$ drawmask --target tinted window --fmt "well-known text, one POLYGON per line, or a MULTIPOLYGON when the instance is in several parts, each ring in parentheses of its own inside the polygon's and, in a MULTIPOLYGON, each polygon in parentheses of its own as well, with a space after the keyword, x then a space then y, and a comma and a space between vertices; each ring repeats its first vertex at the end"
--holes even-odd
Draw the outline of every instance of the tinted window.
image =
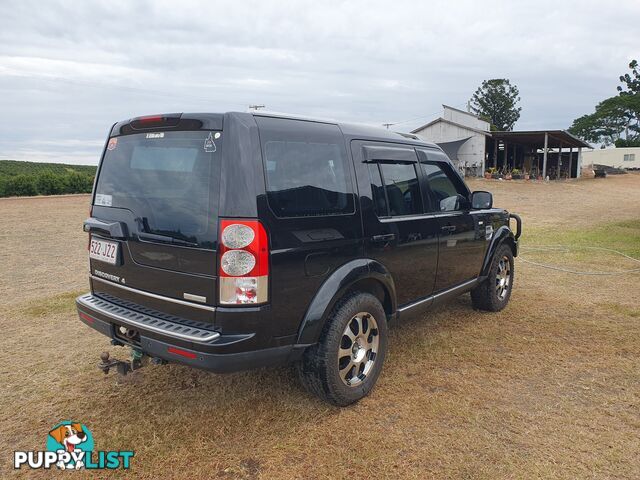
POLYGON ((263 117, 256 119, 259 125, 264 154, 268 202, 272 210, 280 217, 317 216, 352 213, 354 209, 353 195, 351 194, 350 177, 342 134, 335 125, 331 125, 263 117))
POLYGON ((395 216, 417 214, 422 213, 422 204, 417 175, 414 164, 406 163, 384 163, 380 162, 380 167, 385 188, 387 201, 390 215, 395 216))
POLYGON ((198 155, 198 149, 194 148, 153 147, 141 145, 133 146, 130 165, 131 169, 144 170, 150 170, 180 172, 186 173, 193 171, 198 155))
POLYGON ((451 172, 447 172, 448 169, 444 165, 430 162, 423 162, 422 167, 427 179, 429 187, 434 198, 437 211, 451 211, 460 210, 462 205, 461 199, 466 198, 467 192, 459 183, 458 179, 452 176, 451 172))
POLYGON ((219 169, 219 153, 223 138, 216 139, 216 152, 204 147, 206 139, 212 133, 207 131, 179 131, 175 132, 163 132, 162 136, 153 136, 144 133, 122 136, 112 139, 101 164, 96 188, 95 205, 131 210, 138 224, 138 232, 167 236, 205 248, 213 248, 212 239, 216 238, 217 221, 213 204, 217 194, 216 176, 219 169))
POLYGON ((376 163, 369 163, 368 166, 371 180, 372 198, 374 210, 378 217, 383 217, 389 215, 387 207, 386 198, 380 172, 379 165, 376 163))

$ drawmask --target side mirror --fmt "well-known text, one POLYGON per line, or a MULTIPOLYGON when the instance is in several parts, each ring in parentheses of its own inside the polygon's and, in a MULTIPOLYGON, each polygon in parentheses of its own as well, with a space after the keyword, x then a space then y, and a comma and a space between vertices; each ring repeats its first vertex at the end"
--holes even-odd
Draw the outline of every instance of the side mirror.
POLYGON ((487 209, 492 208, 493 202, 492 194, 490 192, 482 191, 476 191, 472 193, 471 198, 472 209, 487 209))

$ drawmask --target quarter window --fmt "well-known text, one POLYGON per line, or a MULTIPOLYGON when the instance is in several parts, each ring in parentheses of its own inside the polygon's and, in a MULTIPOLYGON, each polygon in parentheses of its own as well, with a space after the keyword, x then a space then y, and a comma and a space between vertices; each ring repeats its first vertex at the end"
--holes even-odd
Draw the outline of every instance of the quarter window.
POLYGON ((354 201, 350 186, 351 182, 343 139, 338 127, 332 125, 263 117, 256 119, 260 127, 266 174, 267 198, 269 205, 276 215, 280 217, 323 216, 354 213, 354 201))

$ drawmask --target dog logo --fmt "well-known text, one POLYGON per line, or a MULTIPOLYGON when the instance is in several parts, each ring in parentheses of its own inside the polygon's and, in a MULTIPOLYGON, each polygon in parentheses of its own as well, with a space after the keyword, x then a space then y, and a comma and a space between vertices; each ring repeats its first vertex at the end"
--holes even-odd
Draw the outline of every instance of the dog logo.
POLYGON ((59 452, 63 451, 69 454, 68 456, 61 456, 56 466, 61 469, 71 469, 69 468, 81 469, 85 467, 84 458, 84 452, 93 451, 93 441, 91 434, 85 426, 79 423, 71 422, 62 422, 52 429, 47 440, 47 450, 59 452), (65 462, 68 457, 70 460, 65 462))

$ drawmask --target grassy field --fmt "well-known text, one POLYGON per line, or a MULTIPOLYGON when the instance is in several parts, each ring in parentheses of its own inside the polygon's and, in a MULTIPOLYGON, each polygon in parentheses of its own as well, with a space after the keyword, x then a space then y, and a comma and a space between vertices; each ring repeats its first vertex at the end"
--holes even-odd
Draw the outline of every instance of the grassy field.
MULTIPOLYGON (((332 408, 303 392, 287 368, 221 376, 173 365, 147 368, 123 380, 99 373, 95 366, 103 349, 122 357, 123 350, 108 346, 108 340, 77 321, 72 298, 87 289, 86 237, 80 226, 88 211, 88 197, 0 199, 0 299, 0 317, 5 341, 0 352, 0 371, 3 394, 0 404, 1 434, 0 476, 50 477, 60 472, 15 472, 11 468, 13 450, 43 449, 48 430, 62 418, 84 422, 93 432, 98 450, 135 449, 131 473, 137 478, 568 478, 640 478, 640 275, 581 276, 548 270, 517 260, 515 289, 509 306, 497 315, 472 311, 468 294, 421 318, 411 319, 392 328, 388 361, 372 396, 346 409, 332 408)), ((552 184, 474 180, 471 187, 493 191, 496 204, 522 214, 525 228, 522 259, 592 271, 636 269, 639 265, 612 253, 584 248, 601 246, 640 257, 640 174, 552 184), (540 252, 534 247, 559 244, 574 247, 566 252, 540 252)), ((88 478, 93 475, 80 472, 73 477, 88 478)))

